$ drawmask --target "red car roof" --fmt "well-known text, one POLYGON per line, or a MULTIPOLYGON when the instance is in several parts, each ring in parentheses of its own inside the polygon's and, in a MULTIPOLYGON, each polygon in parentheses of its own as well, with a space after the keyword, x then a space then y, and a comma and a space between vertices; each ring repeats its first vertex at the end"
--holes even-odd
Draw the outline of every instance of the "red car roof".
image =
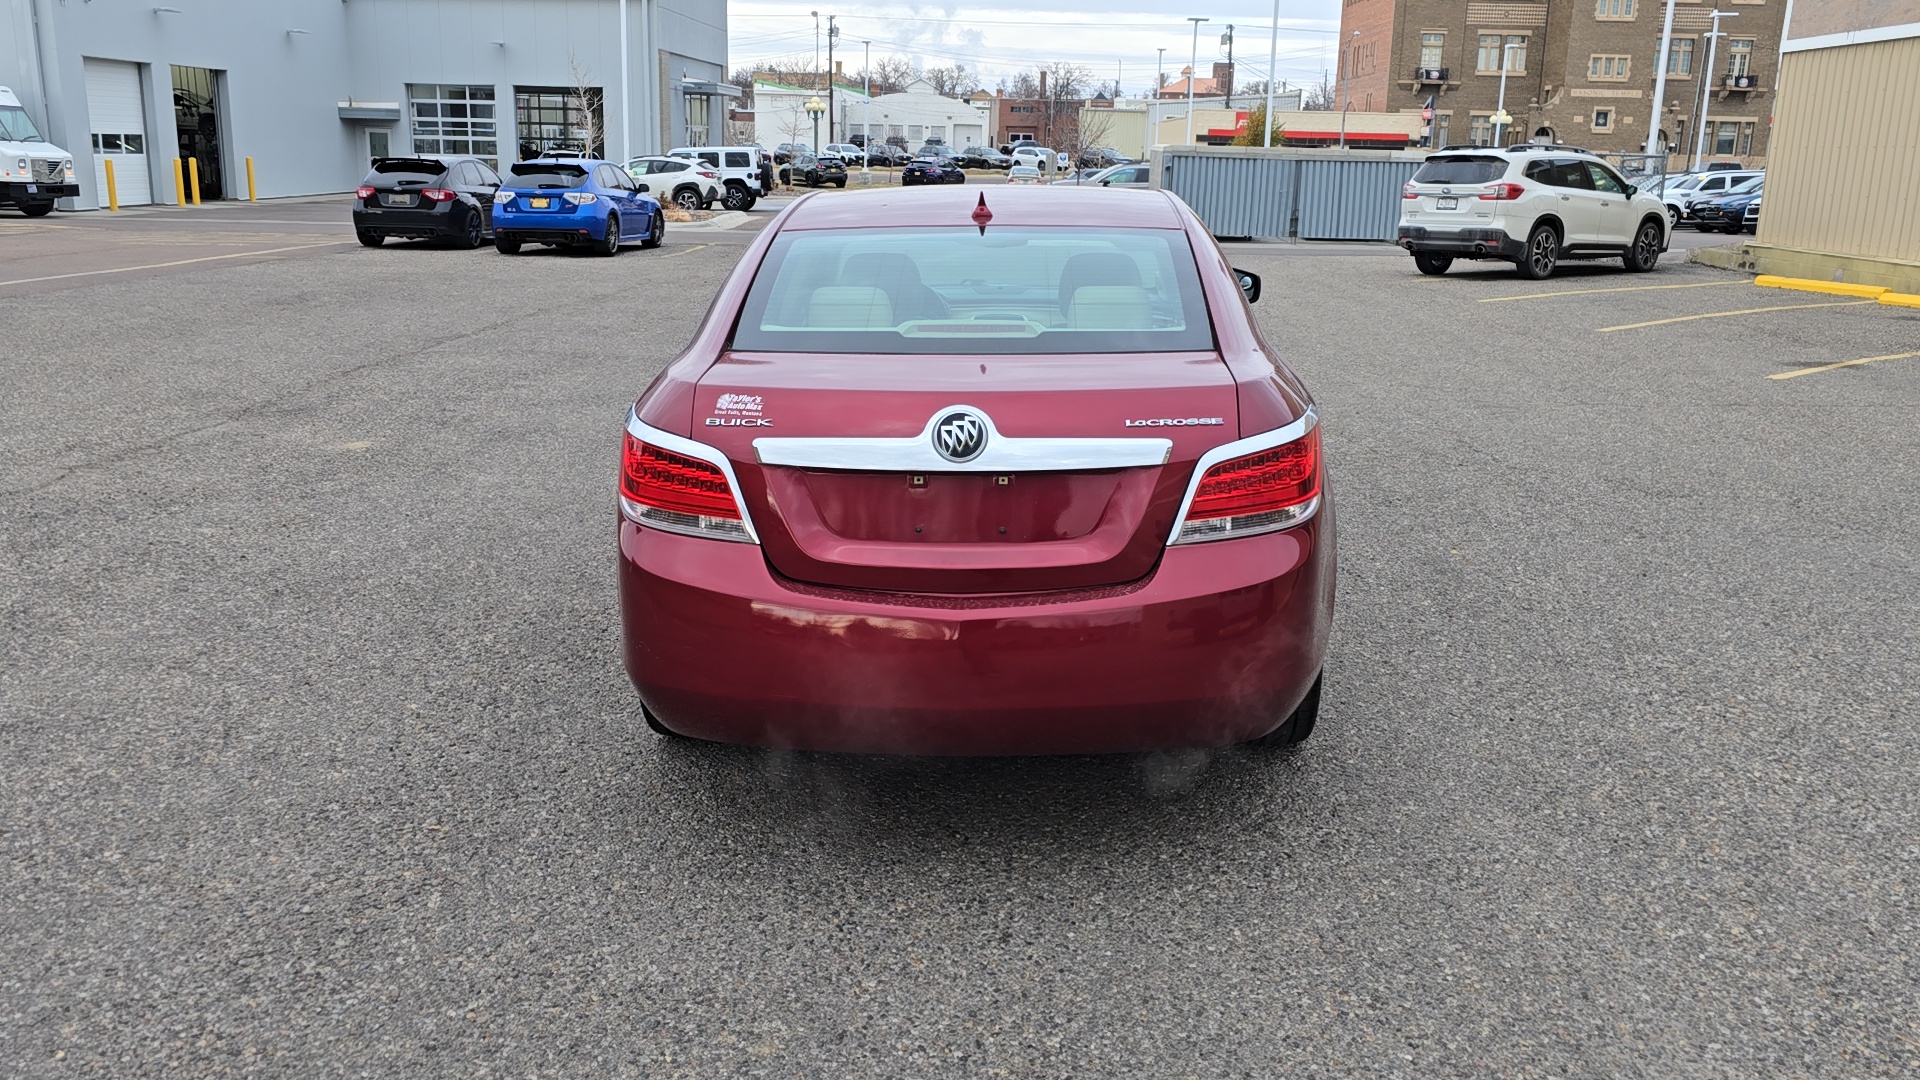
POLYGON ((893 189, 806 196, 792 207, 781 228, 797 230, 975 225, 973 216, 984 190, 992 226, 1116 226, 1133 228, 1180 229, 1183 221, 1171 198, 1155 191, 1123 191, 1046 186, 1018 187, 954 185, 907 190, 893 189))

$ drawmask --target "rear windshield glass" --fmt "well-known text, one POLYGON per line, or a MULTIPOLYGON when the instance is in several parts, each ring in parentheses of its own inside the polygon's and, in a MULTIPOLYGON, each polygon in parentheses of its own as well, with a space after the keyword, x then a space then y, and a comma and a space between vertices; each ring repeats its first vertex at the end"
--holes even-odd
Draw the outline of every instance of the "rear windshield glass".
POLYGON ((558 189, 574 188, 584 184, 587 172, 583 166, 568 164, 544 163, 523 163, 513 164, 510 169, 515 186, 545 189, 551 188, 558 189))
POLYGON ((373 167, 368 179, 382 179, 394 181, 416 180, 427 183, 447 173, 447 166, 439 162, 426 159, 389 159, 377 162, 373 167))
POLYGON ((1763 184, 1763 178, 1756 177, 1737 184, 1729 190, 1728 194, 1745 194, 1760 190, 1763 184))
POLYGON ((952 353, 1041 354, 1210 351, 1213 339, 1192 250, 1180 230, 989 226, 983 235, 976 227, 787 232, 775 241, 755 278, 735 334, 734 348, 751 351, 906 354, 952 353))
POLYGON ((1414 183, 1433 184, 1477 185, 1495 182, 1504 174, 1508 163, 1505 159, 1489 157, 1449 157, 1428 159, 1412 179, 1414 183))

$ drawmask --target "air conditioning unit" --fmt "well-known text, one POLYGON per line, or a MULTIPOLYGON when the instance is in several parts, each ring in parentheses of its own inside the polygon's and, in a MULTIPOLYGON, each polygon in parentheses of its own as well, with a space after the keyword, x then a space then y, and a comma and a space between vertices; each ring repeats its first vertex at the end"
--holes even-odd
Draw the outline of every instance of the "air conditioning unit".
POLYGON ((1447 81, 1448 75, 1448 69, 1442 68, 1423 68, 1417 70, 1417 81, 1425 83, 1442 83, 1447 81))
POLYGON ((1734 89, 1751 90, 1757 86, 1757 77, 1752 75, 1737 75, 1728 77, 1726 81, 1728 87, 1734 89))

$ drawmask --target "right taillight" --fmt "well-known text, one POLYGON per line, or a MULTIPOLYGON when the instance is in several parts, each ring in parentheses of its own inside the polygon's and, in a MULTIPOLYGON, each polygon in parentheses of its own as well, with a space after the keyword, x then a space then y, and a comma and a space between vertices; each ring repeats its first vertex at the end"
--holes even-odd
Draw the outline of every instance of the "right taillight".
POLYGON ((1523 185, 1515 183, 1500 183, 1493 186, 1477 197, 1482 200, 1495 201, 1510 201, 1519 199, 1527 189, 1523 185))
POLYGON ((756 541, 748 526, 727 472, 714 462, 648 442, 628 431, 624 438, 619 496, 624 515, 635 523, 676 533, 752 543, 756 541))
POLYGON ((1296 438, 1209 465, 1192 490, 1179 528, 1171 542, 1177 544, 1233 538, 1287 529, 1305 522, 1319 509, 1322 471, 1319 428, 1312 426, 1296 438))

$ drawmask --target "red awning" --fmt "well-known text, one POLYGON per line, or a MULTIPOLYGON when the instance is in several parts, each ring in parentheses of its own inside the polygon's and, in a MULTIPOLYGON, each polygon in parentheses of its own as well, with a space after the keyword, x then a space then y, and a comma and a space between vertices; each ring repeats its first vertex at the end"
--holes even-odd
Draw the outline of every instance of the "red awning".
MULTIPOLYGON (((1414 137, 1405 133, 1395 132, 1391 133, 1348 131, 1344 138, 1349 142, 1359 141, 1376 142, 1411 142, 1414 137)), ((1340 131, 1300 131, 1289 129, 1282 132, 1283 138, 1289 140, 1314 141, 1339 141, 1342 137, 1340 131)))

